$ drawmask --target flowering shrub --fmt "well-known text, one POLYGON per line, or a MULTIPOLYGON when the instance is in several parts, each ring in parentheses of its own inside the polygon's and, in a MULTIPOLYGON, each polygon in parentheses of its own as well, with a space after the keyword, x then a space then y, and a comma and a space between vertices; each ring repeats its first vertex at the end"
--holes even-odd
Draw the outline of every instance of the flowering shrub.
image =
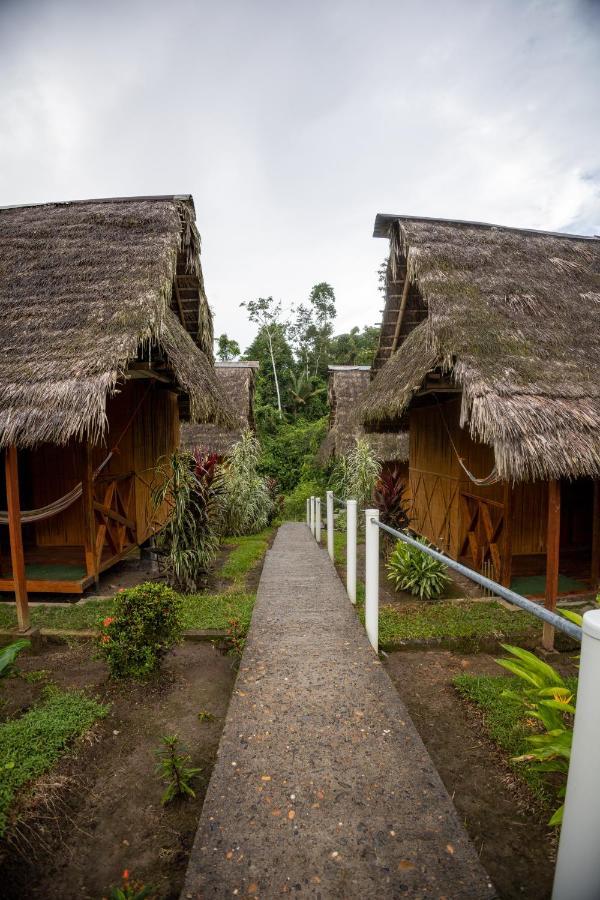
POLYGON ((114 615, 105 618, 102 623, 99 640, 100 655, 106 659, 111 675, 115 678, 146 678, 158 670, 165 655, 181 638, 182 628, 182 599, 176 592, 164 585, 147 582, 134 588, 123 591, 117 595, 114 615))

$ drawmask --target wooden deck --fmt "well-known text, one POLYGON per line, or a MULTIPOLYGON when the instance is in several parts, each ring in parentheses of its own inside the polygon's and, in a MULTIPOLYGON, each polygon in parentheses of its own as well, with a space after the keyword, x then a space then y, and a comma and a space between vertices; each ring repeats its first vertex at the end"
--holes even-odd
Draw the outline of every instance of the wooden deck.
MULTIPOLYGON (((95 576, 86 574, 85 563, 85 548, 81 546, 51 546, 25 548, 26 589, 30 593, 60 593, 81 594, 95 582, 95 576)), ((119 553, 104 552, 98 567, 98 573, 104 572, 128 556, 138 545, 128 542, 119 553)), ((10 564, 0 569, 0 592, 14 593, 15 589, 10 564)), ((1 555, 2 560, 10 560, 10 555, 3 547, 1 555)))

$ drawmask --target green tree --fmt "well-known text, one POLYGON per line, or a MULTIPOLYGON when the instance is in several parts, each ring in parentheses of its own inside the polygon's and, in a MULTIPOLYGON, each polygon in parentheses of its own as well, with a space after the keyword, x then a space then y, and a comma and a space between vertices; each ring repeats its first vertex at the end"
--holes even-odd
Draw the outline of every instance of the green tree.
MULTIPOLYGON (((302 371, 292 375, 290 382, 290 398, 292 409, 295 414, 305 414, 309 413, 309 417, 314 418, 310 413, 311 407, 314 406, 314 401, 318 398, 322 398, 327 392, 327 388, 322 379, 308 376, 302 371)), ((323 415, 325 411, 320 409, 320 415, 323 415)))
POLYGON ((286 329, 281 325, 275 325, 270 330, 270 335, 263 326, 258 331, 254 340, 245 351, 244 358, 258 360, 260 365, 256 380, 255 407, 255 414, 258 432, 271 431, 282 418, 277 401, 278 393, 275 380, 275 372, 277 373, 278 385, 282 407, 289 405, 289 385, 295 370, 294 354, 286 336, 286 329), (274 358, 275 366, 271 363, 274 358))
POLYGON ((327 363, 326 359, 329 342, 333 332, 333 321, 336 316, 335 295, 332 286, 325 281, 314 285, 309 296, 309 302, 313 310, 315 325, 313 341, 314 345, 314 376, 318 373, 321 362, 327 363))
POLYGON ((324 281, 313 286, 309 295, 308 304, 299 304, 294 311, 295 315, 289 330, 298 361, 302 368, 306 379, 324 374, 327 363, 328 347, 333 328, 332 323, 336 315, 335 296, 332 286, 324 281))
POLYGON ((356 325, 348 333, 344 333, 334 336, 329 343, 329 364, 348 365, 371 365, 377 348, 380 330, 378 326, 365 326, 362 331, 356 325))
POLYGON ((220 361, 228 361, 239 357, 240 353, 240 348, 238 343, 234 340, 229 338, 224 332, 218 337, 217 355, 220 361))
POLYGON ((282 306, 280 301, 276 301, 271 297, 241 302, 240 306, 248 310, 249 321, 259 325, 267 340, 277 400, 277 407, 280 418, 283 417, 281 394, 277 365, 274 349, 274 338, 278 333, 284 337, 287 329, 287 322, 282 320, 282 306))

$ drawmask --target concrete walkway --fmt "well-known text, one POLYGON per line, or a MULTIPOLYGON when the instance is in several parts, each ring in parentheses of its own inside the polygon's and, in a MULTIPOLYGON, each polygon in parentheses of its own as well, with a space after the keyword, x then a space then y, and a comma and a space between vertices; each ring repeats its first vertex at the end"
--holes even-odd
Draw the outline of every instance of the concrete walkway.
POLYGON ((250 631, 190 861, 182 898, 309 896, 319 898, 432 898, 449 900, 491 898, 497 896, 461 825, 447 793, 389 677, 374 654, 326 552, 318 548, 305 525, 283 524, 265 561, 250 631))

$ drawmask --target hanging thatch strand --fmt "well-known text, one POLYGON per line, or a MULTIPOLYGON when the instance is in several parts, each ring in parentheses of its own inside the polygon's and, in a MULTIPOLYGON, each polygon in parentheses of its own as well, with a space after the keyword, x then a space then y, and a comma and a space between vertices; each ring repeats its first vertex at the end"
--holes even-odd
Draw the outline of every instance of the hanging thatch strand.
POLYGON ((89 437, 94 443, 104 434, 106 401, 134 359, 162 356, 175 381, 189 398, 190 415, 196 419, 227 419, 212 365, 212 322, 204 291, 199 258, 200 242, 191 198, 164 197, 51 204, 0 209, 0 447, 12 444, 27 447, 46 441, 62 444, 73 438, 89 437), (193 301, 187 300, 181 323, 183 304, 174 295, 175 277, 183 280, 193 301))
POLYGON ((221 392, 227 399, 233 426, 228 428, 224 425, 211 423, 201 424, 186 424, 182 426, 180 443, 183 449, 194 450, 226 456, 241 438, 243 432, 248 429, 254 430, 254 399, 256 376, 259 366, 259 361, 238 361, 216 362, 215 371, 221 392))
POLYGON ((320 447, 317 456, 318 461, 323 464, 332 456, 346 455, 355 447, 357 438, 365 438, 380 462, 405 462, 408 458, 408 433, 366 433, 357 415, 357 408, 360 400, 369 386, 371 366, 343 365, 331 365, 329 369, 328 398, 330 413, 330 425, 329 430, 320 447))
POLYGON ((361 417, 371 427, 401 417, 428 373, 437 368, 447 373, 462 390, 461 424, 468 426, 473 437, 494 447, 498 475, 504 479, 521 480, 600 475, 600 240, 467 223, 380 216, 376 222, 376 235, 390 234, 392 256, 406 265, 409 282, 414 283, 427 306, 427 318, 413 329, 374 379, 361 405, 361 417))

